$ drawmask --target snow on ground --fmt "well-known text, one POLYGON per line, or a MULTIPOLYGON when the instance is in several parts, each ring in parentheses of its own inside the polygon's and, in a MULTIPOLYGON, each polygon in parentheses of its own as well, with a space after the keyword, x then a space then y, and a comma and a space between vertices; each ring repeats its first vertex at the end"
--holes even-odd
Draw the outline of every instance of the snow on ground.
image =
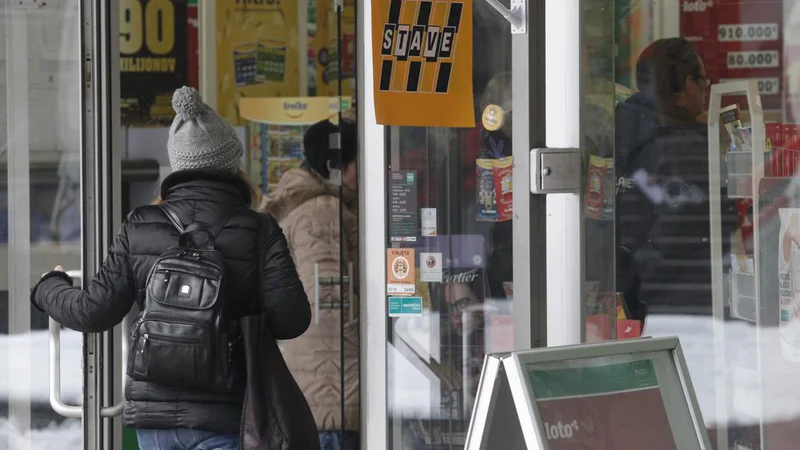
POLYGON ((678 336, 686 358, 692 381, 706 425, 727 424, 756 425, 760 408, 767 423, 800 419, 800 390, 795 381, 800 370, 800 363, 787 361, 782 352, 778 328, 766 328, 761 330, 761 372, 758 371, 757 346, 757 329, 753 324, 737 321, 725 323, 724 332, 727 357, 720 369, 715 371, 715 350, 713 336, 713 321, 710 317, 694 316, 650 316, 644 333, 651 336, 678 336), (716 395, 719 387, 718 378, 722 380, 727 373, 727 391, 719 389, 722 396, 731 400, 733 405, 725 411, 719 411, 715 409, 716 395))
MULTIPOLYGON (((30 394, 32 403, 49 403, 49 333, 45 331, 37 331, 22 335, 0 335, 0 400, 8 399, 10 390, 18 390, 22 387, 30 386, 30 394), (30 357, 32 370, 28 373, 22 371, 13 371, 9 364, 12 360, 17 360, 21 357, 30 357), (30 350, 24 354, 17 353, 26 346, 30 350)), ((66 329, 61 331, 61 399, 68 404, 76 404, 81 399, 82 381, 81 364, 82 334, 66 329)))
MULTIPOLYGON (((713 336, 713 320, 706 316, 683 316, 655 315, 648 318, 645 334, 654 337, 679 336, 704 420, 710 426, 720 424, 757 425, 758 410, 762 408, 765 421, 797 420, 800 416, 800 391, 795 382, 800 369, 800 364, 786 362, 781 354, 779 335, 777 329, 764 329, 761 337, 765 351, 760 381, 756 367, 756 326, 738 321, 726 322, 723 332, 726 338, 727 360, 718 375, 729 374, 727 390, 719 389, 724 397, 732 398, 732 407, 718 411, 716 407, 717 378, 715 371, 715 352, 713 336)), ((390 390, 388 400, 389 407, 395 416, 427 418, 438 413, 431 403, 432 399, 438 398, 439 383, 437 377, 423 366, 411 364, 408 355, 411 349, 430 364, 438 359, 434 356, 439 349, 428 344, 432 337, 428 325, 439 323, 437 319, 416 318, 405 322, 405 326, 395 328, 403 342, 388 346, 389 360, 387 364, 390 390)))
POLYGON ((55 449, 64 450, 78 450, 82 448, 82 430, 80 420, 70 420, 58 425, 51 425, 45 428, 33 430, 27 433, 22 433, 10 424, 8 420, 2 419, 0 422, 0 450, 13 450, 18 449, 41 450, 51 450, 55 449))

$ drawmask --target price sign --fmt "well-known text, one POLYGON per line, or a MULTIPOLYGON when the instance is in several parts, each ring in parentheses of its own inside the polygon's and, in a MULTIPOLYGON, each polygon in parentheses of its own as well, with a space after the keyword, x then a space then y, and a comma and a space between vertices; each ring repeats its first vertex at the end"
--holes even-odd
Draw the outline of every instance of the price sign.
POLYGON ((780 60, 779 50, 765 50, 763 51, 735 51, 727 53, 727 69, 769 68, 779 68, 780 60))
POLYGON ((122 101, 122 123, 129 126, 150 125, 168 125, 174 116, 171 106, 171 93, 176 89, 188 83, 187 24, 188 5, 186 0, 119 0, 121 93, 122 101))
POLYGON ((775 41, 779 40, 779 25, 776 23, 762 23, 758 24, 721 24, 718 28, 718 41, 723 42, 761 41, 775 41))
POLYGON ((780 93, 780 82, 779 78, 775 77, 770 77, 766 78, 737 79, 725 79, 721 80, 722 83, 740 81, 752 80, 756 80, 758 84, 759 93, 762 95, 776 95, 780 93))

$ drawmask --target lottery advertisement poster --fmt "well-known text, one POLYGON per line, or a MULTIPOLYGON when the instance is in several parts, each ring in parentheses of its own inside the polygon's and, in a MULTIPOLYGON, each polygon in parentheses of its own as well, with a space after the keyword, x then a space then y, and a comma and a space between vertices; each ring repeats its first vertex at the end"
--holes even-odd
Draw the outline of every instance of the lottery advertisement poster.
POLYGON ((229 0, 221 0, 216 3, 217 85, 216 110, 233 125, 245 125, 246 121, 240 115, 238 107, 240 99, 251 97, 296 97, 300 92, 298 10, 296 0, 268 0, 260 3, 229 0))
POLYGON ((372 25, 373 89, 376 119, 379 124, 402 126, 448 127, 473 128, 475 124, 473 78, 473 0, 455 0, 447 2, 403 2, 387 0, 372 1, 371 20, 372 25), (439 31, 432 33, 425 31, 425 26, 439 31))
POLYGON ((528 375, 535 394, 537 408, 545 429, 549 450, 608 450, 625 449, 678 450, 677 442, 671 428, 654 364, 649 360, 635 360, 616 363, 606 362, 585 366, 564 367, 542 370, 529 370, 528 375))
POLYGON ((309 36, 309 54, 313 53, 315 57, 313 84, 309 82, 309 92, 314 91, 318 95, 329 96, 338 95, 339 58, 338 53, 338 36, 342 38, 342 95, 349 96, 353 94, 354 90, 356 52, 355 35, 356 25, 355 0, 345 0, 342 12, 341 29, 338 29, 337 16, 332 0, 312 0, 315 4, 315 33, 313 37, 309 36))
POLYGON ((189 53, 187 45, 188 21, 188 2, 184 0, 120 0, 120 66, 121 120, 122 126, 168 126, 175 116, 170 102, 173 91, 189 83, 189 53))

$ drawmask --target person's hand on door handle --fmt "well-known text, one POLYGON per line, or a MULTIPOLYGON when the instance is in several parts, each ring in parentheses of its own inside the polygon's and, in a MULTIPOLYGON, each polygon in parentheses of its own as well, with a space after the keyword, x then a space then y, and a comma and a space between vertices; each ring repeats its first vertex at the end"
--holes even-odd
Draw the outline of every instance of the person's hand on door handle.
MULTIPOLYGON (((56 265, 53 271, 60 272, 64 272, 64 270, 62 266, 60 265, 56 265)), ((46 276, 46 275, 51 272, 47 272, 43 274, 42 273, 42 277, 46 276)))

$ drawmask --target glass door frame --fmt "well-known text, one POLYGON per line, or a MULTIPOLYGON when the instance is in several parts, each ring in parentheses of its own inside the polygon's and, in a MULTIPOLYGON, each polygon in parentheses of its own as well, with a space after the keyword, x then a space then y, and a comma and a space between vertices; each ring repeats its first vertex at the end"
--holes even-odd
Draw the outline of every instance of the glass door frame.
MULTIPOLYGON (((357 59, 358 74, 359 172, 359 237, 360 283, 361 365, 361 399, 360 448, 386 448, 388 440, 387 377, 387 349, 388 315, 386 301, 386 252, 385 245, 387 232, 386 209, 386 148, 390 145, 388 129, 376 122, 373 98, 373 78, 371 8, 370 1, 358 2, 357 59)), ((546 109, 545 104, 545 4, 550 5, 564 0, 528 1, 527 33, 513 34, 512 39, 512 80, 514 120, 521 125, 513 128, 513 221, 514 345, 517 350, 548 345, 548 279, 545 254, 549 221, 546 216, 549 204, 546 197, 532 195, 530 189, 530 149, 545 146, 546 109)))

